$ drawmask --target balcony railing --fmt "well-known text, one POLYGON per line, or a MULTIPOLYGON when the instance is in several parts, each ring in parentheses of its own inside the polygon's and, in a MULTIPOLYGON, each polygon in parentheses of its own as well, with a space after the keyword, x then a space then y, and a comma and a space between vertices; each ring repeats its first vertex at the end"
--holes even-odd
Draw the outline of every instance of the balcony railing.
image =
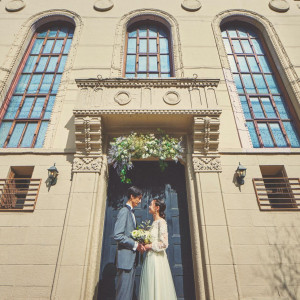
POLYGON ((264 178, 254 178, 253 181, 258 203, 260 210, 264 211, 277 210, 300 210, 300 182, 299 178, 275 177, 266 177, 264 178))
POLYGON ((37 199, 37 198, 41 183, 41 179, 23 178, 14 178, 12 179, 0 179, 0 211, 34 211, 37 199))

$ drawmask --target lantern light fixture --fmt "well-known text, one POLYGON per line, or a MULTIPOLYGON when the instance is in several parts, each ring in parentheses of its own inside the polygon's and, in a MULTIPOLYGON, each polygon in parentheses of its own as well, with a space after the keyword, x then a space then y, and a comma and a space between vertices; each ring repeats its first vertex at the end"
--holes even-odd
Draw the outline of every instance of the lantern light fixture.
POLYGON ((246 172, 247 168, 242 165, 241 164, 239 161, 239 165, 236 170, 237 177, 237 181, 239 185, 243 185, 244 183, 244 179, 246 175, 246 172))
POLYGON ((56 167, 54 162, 54 165, 49 168, 48 169, 48 179, 50 186, 51 186, 55 185, 57 181, 57 177, 59 173, 59 172, 56 167))

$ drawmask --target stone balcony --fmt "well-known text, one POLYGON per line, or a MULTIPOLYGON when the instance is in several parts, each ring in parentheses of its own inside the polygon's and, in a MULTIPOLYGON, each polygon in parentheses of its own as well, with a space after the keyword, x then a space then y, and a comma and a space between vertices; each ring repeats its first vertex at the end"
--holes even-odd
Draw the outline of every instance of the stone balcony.
POLYGON ((221 112, 216 96, 216 89, 219 83, 219 79, 177 78, 151 79, 104 78, 99 77, 90 79, 77 79, 76 83, 80 91, 74 111, 75 121, 76 149, 76 157, 98 157, 102 155, 102 144, 103 134, 113 136, 128 133, 132 131, 145 132, 154 131, 158 128, 177 135, 191 134, 193 141, 193 153, 196 158, 204 156, 210 161, 218 157, 219 131, 219 120, 221 112))
POLYGON ((110 110, 119 113, 124 110, 128 111, 131 110, 135 112, 146 110, 170 110, 174 111, 181 110, 183 111, 209 109, 217 109, 217 102, 215 90, 219 83, 219 79, 200 79, 196 78, 175 78, 153 79, 114 78, 82 79, 77 79, 76 82, 80 90, 79 98, 74 112, 87 109, 92 110, 110 110))

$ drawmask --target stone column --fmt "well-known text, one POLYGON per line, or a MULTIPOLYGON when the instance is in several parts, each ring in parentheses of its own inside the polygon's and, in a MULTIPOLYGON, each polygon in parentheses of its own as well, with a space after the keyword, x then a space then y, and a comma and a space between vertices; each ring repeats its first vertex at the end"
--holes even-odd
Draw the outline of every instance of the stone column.
POLYGON ((103 162, 104 158, 100 157, 96 158, 75 158, 73 165, 73 178, 71 192, 69 198, 59 256, 56 269, 54 286, 51 299, 93 299, 93 293, 98 283, 93 279, 99 275, 93 276, 97 272, 98 260, 100 253, 101 229, 104 222, 104 212, 106 188, 106 163, 103 162))
POLYGON ((52 290, 51 299, 78 299, 86 300, 93 299, 97 292, 99 276, 100 260, 105 210, 107 178, 107 161, 106 156, 102 154, 101 116, 75 116, 76 153, 73 163, 72 176, 72 185, 66 215, 58 260, 55 275, 54 285, 52 290))
POLYGON ((205 280, 206 275, 204 270, 205 266, 204 262, 205 260, 203 256, 205 254, 201 226, 202 221, 201 220, 202 216, 199 212, 199 201, 197 193, 197 187, 195 173, 194 171, 191 150, 192 146, 192 142, 188 138, 187 145, 186 168, 185 167, 187 190, 188 204, 188 208, 190 227, 190 232, 192 248, 194 275, 195 291, 196 299, 209 299, 209 294, 206 287, 205 280))
POLYGON ((203 269, 203 283, 205 290, 205 294, 201 293, 200 299, 213 299, 217 300, 228 299, 239 299, 238 290, 228 227, 219 176, 221 169, 221 161, 218 153, 219 133, 219 117, 214 116, 194 117, 194 145, 192 157, 195 180, 195 196, 197 203, 197 213, 199 220, 199 240, 200 244, 203 269))

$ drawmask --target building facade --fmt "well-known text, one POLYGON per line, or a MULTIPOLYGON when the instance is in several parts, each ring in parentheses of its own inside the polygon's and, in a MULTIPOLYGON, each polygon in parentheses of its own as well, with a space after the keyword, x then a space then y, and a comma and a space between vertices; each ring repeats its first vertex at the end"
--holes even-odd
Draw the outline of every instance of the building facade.
POLYGON ((116 246, 111 236, 115 216, 124 199, 124 192, 129 185, 121 184, 108 158, 111 140, 116 137, 125 136, 131 133, 157 133, 158 128, 173 136, 182 138, 184 152, 178 164, 171 162, 165 172, 157 171, 157 159, 138 159, 131 174, 133 183, 144 189, 144 201, 137 211, 138 222, 147 217, 147 203, 158 193, 163 193, 168 205, 167 216, 170 246, 168 254, 178 299, 211 299, 220 300, 243 299, 300 299, 300 263, 300 88, 299 84, 300 62, 300 1, 293 0, 220 1, 216 0, 140 1, 99 0, 95 1, 71 1, 1 0, 0 5, 0 99, 1 103, 0 118, 0 299, 51 299, 64 300, 113 299, 115 270, 113 265, 116 246), (59 172, 56 179, 47 171, 54 163, 59 172))

